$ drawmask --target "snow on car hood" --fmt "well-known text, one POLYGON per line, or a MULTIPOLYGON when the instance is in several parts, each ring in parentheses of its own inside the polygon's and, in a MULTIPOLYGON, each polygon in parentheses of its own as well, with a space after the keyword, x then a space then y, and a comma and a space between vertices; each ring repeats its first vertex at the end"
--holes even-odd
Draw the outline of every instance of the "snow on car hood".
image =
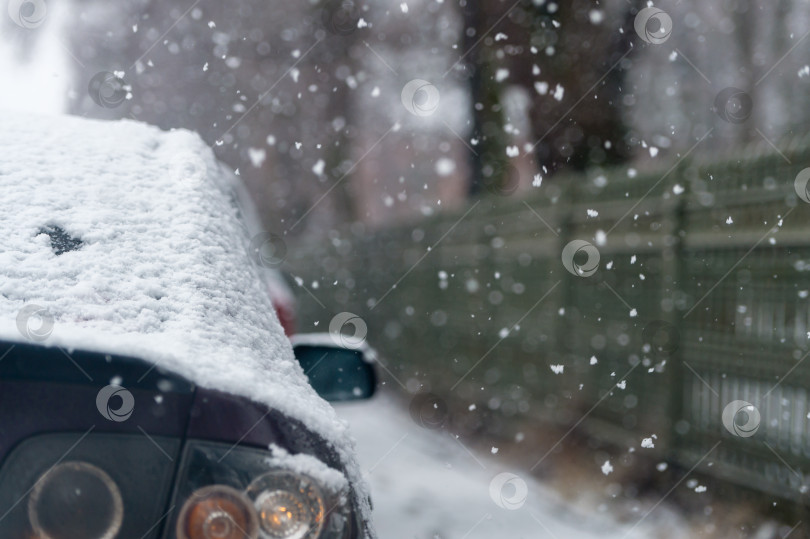
POLYGON ((345 423, 337 418, 332 407, 313 392, 295 358, 247 251, 249 240, 229 194, 232 178, 197 135, 184 130, 167 132, 133 121, 103 122, 70 117, 36 117, 1 113, 0 118, 0 258, 0 339, 25 341, 17 325, 18 313, 29 304, 43 307, 54 317, 53 331, 42 344, 138 356, 177 373, 199 385, 247 397, 296 418, 334 444, 359 491, 361 503, 367 498, 345 423), (79 248, 56 255, 48 235, 40 231, 55 226, 82 243, 79 248))

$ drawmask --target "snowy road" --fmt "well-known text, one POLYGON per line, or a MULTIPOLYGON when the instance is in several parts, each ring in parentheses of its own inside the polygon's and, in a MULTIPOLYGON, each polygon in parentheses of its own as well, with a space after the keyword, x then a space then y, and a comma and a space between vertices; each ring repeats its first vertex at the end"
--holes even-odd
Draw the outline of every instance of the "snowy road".
MULTIPOLYGON (((686 533, 678 532, 670 515, 652 516, 639 526, 617 524, 607 516, 596 517, 568 505, 552 491, 518 470, 506 470, 493 460, 469 453, 460 443, 444 432, 427 430, 416 425, 404 411, 385 395, 379 395, 369 402, 336 405, 337 413, 349 422, 357 439, 359 458, 373 495, 375 524, 381 539, 522 539, 563 539, 687 537, 686 533), (526 480, 528 490, 523 506, 513 510, 498 507, 490 496, 490 482, 502 472, 514 472, 526 480)), ((503 492, 507 499, 517 499, 521 495, 508 485, 503 492)))

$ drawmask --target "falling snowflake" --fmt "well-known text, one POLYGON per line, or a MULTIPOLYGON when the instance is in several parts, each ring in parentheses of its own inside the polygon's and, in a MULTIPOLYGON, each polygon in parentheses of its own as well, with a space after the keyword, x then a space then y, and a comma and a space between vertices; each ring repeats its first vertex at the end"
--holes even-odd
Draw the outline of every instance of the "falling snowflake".
POLYGON ((549 87, 549 84, 546 82, 541 82, 535 82, 534 85, 535 90, 541 95, 547 95, 549 87))
POLYGON ((252 165, 256 168, 260 168, 264 162, 266 158, 266 151, 261 148, 254 148, 250 147, 252 148, 248 148, 248 155, 252 165))
POLYGON ((438 175, 443 176, 448 176, 453 173, 456 169, 456 164, 454 160, 446 157, 441 157, 443 158, 438 159, 435 166, 435 170, 438 175))

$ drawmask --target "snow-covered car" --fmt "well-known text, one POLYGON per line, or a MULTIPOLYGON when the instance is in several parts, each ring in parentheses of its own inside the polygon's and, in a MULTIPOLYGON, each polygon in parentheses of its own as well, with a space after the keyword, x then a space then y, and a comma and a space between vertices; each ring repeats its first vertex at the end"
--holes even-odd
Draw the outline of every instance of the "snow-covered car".
MULTIPOLYGON (((0 538, 101 539, 121 538, 240 539, 310 539, 375 537, 370 521, 370 501, 346 426, 311 385, 277 319, 260 268, 251 259, 251 229, 234 194, 238 182, 196 135, 182 130, 166 132, 133 121, 100 122, 68 117, 3 116, 0 137, 0 348, 0 538)), ((363 398, 373 393, 374 373, 361 351, 319 342, 302 352, 321 356, 319 369, 331 369, 344 397, 363 398)))

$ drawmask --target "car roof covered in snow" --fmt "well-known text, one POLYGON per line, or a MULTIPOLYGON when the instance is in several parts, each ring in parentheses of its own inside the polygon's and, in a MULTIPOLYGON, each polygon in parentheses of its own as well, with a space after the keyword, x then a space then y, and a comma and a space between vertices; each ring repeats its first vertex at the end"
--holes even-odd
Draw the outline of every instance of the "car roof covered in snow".
POLYGON ((179 374, 201 386, 240 395, 276 409, 301 421, 334 445, 356 483, 360 483, 346 424, 337 418, 333 409, 314 392, 297 362, 272 307, 265 287, 247 251, 250 239, 233 196, 235 178, 197 135, 185 130, 165 131, 134 121, 101 122, 71 117, 40 117, 1 112, 0 163, 0 340, 25 341, 17 316, 28 306, 40 306, 53 317, 52 334, 41 344, 136 356, 179 374))

